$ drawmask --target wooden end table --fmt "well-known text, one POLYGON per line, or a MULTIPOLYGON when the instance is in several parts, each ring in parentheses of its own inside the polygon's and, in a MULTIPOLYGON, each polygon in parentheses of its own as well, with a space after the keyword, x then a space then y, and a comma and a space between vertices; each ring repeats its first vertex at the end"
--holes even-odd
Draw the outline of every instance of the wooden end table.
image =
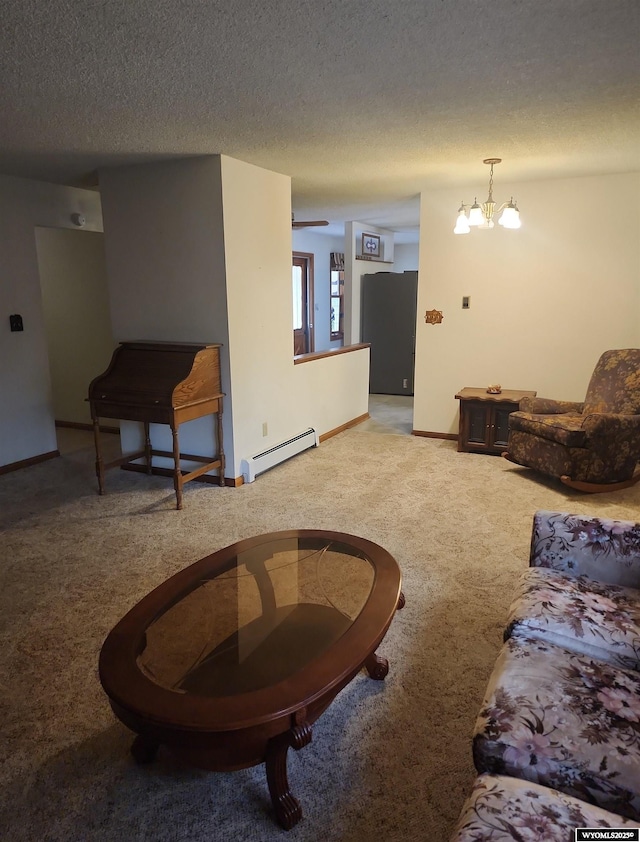
POLYGON ((487 453, 500 455, 508 445, 509 415, 518 409, 520 400, 525 397, 536 397, 536 391, 513 390, 503 390, 498 394, 490 394, 483 388, 465 387, 454 396, 460 401, 460 413, 458 443, 458 452, 470 452, 487 453))

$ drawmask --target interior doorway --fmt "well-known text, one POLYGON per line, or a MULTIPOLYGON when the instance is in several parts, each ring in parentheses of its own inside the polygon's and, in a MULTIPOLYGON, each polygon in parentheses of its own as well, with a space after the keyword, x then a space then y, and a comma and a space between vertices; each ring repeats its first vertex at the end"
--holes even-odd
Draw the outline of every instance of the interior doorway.
POLYGON ((97 232, 35 227, 35 235, 43 312, 51 381, 53 411, 59 440, 61 427, 92 430, 91 417, 86 398, 90 381, 107 368, 115 345, 111 324, 104 249, 104 234, 97 232))
POLYGON ((412 396, 414 391, 415 348, 418 276, 418 271, 376 272, 362 276, 362 341, 370 344, 370 393, 405 396, 412 396))
POLYGON ((377 394, 370 394, 368 407, 369 419, 355 427, 359 432, 372 432, 399 435, 411 435, 413 428, 413 412, 414 400, 412 396, 377 394))
POLYGON ((292 263, 293 320, 294 355, 309 353, 315 351, 314 325, 313 320, 314 307, 313 253, 293 252, 292 263))

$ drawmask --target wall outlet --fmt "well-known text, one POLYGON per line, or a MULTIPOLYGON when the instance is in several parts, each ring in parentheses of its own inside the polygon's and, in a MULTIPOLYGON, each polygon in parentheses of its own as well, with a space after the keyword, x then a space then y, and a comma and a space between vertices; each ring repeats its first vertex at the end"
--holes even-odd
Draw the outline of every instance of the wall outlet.
POLYGON ((10 331, 15 332, 24 331, 22 316, 18 314, 14 314, 9 316, 10 324, 10 331))
POLYGON ((402 384, 402 385, 404 389, 408 388, 408 379, 406 378, 404 378, 402 384))
POLYGON ((268 433, 268 424, 265 420, 262 425, 262 435, 263 437, 267 437, 268 433))
POLYGON ((470 296, 463 296, 462 299, 462 309, 469 309, 470 307, 470 296))

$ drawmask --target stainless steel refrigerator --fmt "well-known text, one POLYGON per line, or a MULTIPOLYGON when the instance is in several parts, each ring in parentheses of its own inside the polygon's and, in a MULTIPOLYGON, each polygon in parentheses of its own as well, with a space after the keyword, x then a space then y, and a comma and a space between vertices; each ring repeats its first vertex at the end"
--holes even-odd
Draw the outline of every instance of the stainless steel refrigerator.
POLYGON ((371 343, 370 382, 370 394, 413 395, 417 296, 417 271, 406 271, 401 273, 381 272, 361 276, 362 304, 361 311, 362 341, 371 343))

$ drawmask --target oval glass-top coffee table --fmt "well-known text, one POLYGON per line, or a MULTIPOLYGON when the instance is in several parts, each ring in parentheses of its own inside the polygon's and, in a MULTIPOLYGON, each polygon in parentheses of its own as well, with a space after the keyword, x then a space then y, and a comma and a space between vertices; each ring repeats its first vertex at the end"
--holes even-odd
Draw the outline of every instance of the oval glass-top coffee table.
POLYGON ((174 755, 193 766, 225 772, 265 762, 270 793, 278 822, 288 830, 302 817, 300 806, 288 787, 286 763, 288 747, 299 749, 311 741, 313 723, 363 666, 374 679, 383 680, 389 670, 387 661, 375 654, 397 609, 404 606, 399 566, 387 551, 370 541, 346 534, 313 530, 291 530, 250 538, 211 554, 171 577, 140 601, 111 631, 102 648, 99 666, 100 680, 117 717, 137 734, 131 749, 137 762, 151 762, 160 746, 166 746, 174 755))

